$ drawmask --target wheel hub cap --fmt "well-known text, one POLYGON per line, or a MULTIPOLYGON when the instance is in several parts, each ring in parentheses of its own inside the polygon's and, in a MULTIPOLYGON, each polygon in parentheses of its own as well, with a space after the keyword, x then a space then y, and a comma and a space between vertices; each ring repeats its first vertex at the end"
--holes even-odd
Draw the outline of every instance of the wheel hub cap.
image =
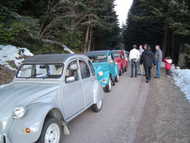
POLYGON ((59 143, 60 139, 60 130, 58 125, 54 123, 50 125, 47 129, 45 136, 45 143, 59 143))
POLYGON ((109 90, 111 90, 111 84, 112 84, 110 79, 109 82, 109 90))
POLYGON ((98 109, 100 109, 102 105, 102 100, 100 100, 97 105, 98 109))

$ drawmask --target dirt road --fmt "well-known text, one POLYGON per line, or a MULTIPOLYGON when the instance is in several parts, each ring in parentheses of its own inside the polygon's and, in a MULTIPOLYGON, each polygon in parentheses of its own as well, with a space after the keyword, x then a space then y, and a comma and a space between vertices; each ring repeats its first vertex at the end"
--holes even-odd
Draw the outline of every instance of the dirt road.
POLYGON ((69 126, 71 129, 71 136, 64 136, 64 143, 190 143, 190 105, 184 98, 181 92, 172 84, 171 85, 172 81, 164 76, 160 79, 151 81, 152 83, 146 84, 143 77, 140 77, 132 79, 125 75, 121 77, 120 81, 113 89, 111 93, 105 95, 104 105, 103 110, 99 113, 94 113, 89 110, 82 114, 71 122, 69 126))

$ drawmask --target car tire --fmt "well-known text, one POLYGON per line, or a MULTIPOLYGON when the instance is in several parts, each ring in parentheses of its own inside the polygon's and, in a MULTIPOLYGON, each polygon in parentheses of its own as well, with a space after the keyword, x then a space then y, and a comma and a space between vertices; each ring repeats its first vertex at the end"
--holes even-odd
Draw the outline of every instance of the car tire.
POLYGON ((125 72, 125 68, 122 69, 122 74, 126 73, 125 72))
POLYGON ((122 71, 120 69, 119 74, 119 76, 122 76, 122 71))
POLYGON ((127 72, 127 67, 125 67, 125 72, 127 72))
POLYGON ((97 101, 99 102, 93 105, 92 106, 91 108, 93 112, 100 112, 102 110, 103 104, 103 100, 99 100, 101 101, 97 101))
POLYGON ((112 82, 110 78, 108 84, 104 89, 104 91, 107 92, 111 92, 112 88, 112 82))
POLYGON ((63 141, 62 137, 63 133, 63 131, 62 127, 57 119, 53 118, 47 118, 44 124, 40 137, 37 143, 46 143, 53 142, 53 141, 58 143, 62 143, 63 141), (55 141, 56 140, 58 141, 55 141))
POLYGON ((115 78, 115 82, 119 82, 119 76, 118 74, 115 78))
POLYGON ((113 78, 109 77, 111 78, 112 86, 115 86, 115 78, 113 78))

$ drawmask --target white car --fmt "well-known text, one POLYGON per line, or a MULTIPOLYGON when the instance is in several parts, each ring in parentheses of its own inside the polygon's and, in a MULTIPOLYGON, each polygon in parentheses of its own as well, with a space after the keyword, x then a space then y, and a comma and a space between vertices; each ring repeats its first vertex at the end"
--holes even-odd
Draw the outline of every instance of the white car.
POLYGON ((87 109, 91 107, 93 111, 98 112, 102 109, 103 101, 103 95, 104 93, 95 76, 93 67, 88 57, 82 55, 70 54, 62 55, 64 54, 54 54, 50 55, 39 55, 31 57, 25 60, 17 73, 13 83, 0 89, 0 143, 62 143, 62 139, 64 131, 68 130, 67 123, 87 109))

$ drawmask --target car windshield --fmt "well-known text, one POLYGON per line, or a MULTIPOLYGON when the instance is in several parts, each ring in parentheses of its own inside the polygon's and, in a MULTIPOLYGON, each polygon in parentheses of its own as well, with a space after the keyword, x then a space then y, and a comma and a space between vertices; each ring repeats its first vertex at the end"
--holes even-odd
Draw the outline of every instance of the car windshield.
POLYGON ((93 63, 98 62, 107 62, 107 56, 105 55, 95 55, 97 56, 93 56, 89 57, 93 63))
POLYGON ((63 68, 63 64, 25 64, 23 65, 22 65, 18 72, 16 76, 18 78, 60 78, 62 76, 63 68))
POLYGON ((113 53, 114 58, 119 57, 120 57, 120 54, 118 52, 114 52, 116 53, 113 53))

